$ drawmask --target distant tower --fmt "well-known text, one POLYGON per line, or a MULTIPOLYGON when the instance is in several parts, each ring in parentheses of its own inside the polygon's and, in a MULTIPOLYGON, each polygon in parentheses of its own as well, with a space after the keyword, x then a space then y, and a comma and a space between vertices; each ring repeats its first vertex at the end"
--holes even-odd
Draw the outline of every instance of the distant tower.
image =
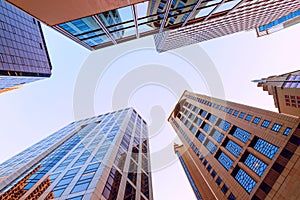
POLYGON ((256 80, 253 82, 258 82, 258 87, 262 87, 264 91, 268 91, 268 94, 273 96, 275 107, 278 108, 279 112, 291 115, 300 116, 300 70, 296 70, 298 71, 291 72, 284 74, 275 76, 271 76, 267 78, 264 78, 260 80, 256 80))

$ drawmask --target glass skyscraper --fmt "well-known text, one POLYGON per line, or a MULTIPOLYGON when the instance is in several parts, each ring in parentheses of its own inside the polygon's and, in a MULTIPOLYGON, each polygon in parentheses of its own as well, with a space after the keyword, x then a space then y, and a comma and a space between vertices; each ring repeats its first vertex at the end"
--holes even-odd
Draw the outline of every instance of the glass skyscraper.
POLYGON ((225 199, 229 200, 242 199, 260 200, 265 199, 287 200, 300 198, 300 194, 298 182, 300 178, 299 164, 300 137, 300 117, 278 113, 236 103, 189 92, 185 91, 168 119, 174 129, 181 140, 183 145, 174 145, 175 152, 178 156, 197 199, 225 199))
POLYGON ((147 124, 135 110, 131 108, 121 110, 74 122, 18 154, 0 165, 0 199, 68 199, 72 200, 89 199, 149 199, 153 199, 152 194, 148 135, 147 124))
POLYGON ((0 0, 0 47, 0 93, 9 90, 18 88, 21 85, 42 79, 51 75, 51 66, 41 27, 40 22, 16 7, 11 5, 3 0, 0 0))
POLYGON ((62 2, 57 0, 46 2, 48 1, 31 0, 29 4, 29 1, 7 0, 13 4, 16 5, 66 36, 91 50, 102 48, 150 35, 154 35, 156 48, 160 52, 208 40, 237 32, 255 29, 270 28, 270 23, 290 19, 294 12, 300 9, 300 5, 299 1, 291 0, 189 0, 141 0, 116 1, 109 1, 102 0, 86 2, 66 0, 62 2))

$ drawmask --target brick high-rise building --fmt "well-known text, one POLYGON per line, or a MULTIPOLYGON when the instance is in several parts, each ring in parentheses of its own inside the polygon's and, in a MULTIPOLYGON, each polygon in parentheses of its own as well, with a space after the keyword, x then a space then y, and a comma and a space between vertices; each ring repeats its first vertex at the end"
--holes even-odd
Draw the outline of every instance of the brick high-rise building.
POLYGON ((74 122, 18 154, 0 165, 0 199, 66 199, 70 200, 91 199, 124 199, 129 200, 133 199, 142 200, 153 199, 152 192, 148 136, 148 132, 146 122, 131 108, 126 109, 74 122))
POLYGON ((275 107, 278 108, 279 112, 291 115, 300 116, 300 70, 296 70, 298 71, 295 71, 275 76, 271 76, 267 78, 263 78, 260 80, 256 80, 253 82, 258 82, 258 87, 262 87, 264 91, 268 91, 268 94, 273 96, 275 107))
POLYGON ((100 0, 87 2, 66 0, 62 1, 31 0, 30 2, 26 0, 8 0, 8 1, 24 10, 78 43, 91 50, 98 49, 150 35, 155 35, 155 42, 157 50, 161 52, 218 37, 242 31, 246 31, 260 27, 272 22, 300 9, 300 2, 293 0, 150 0, 110 1, 100 0), (115 15, 110 15, 110 13, 115 13, 115 15))
POLYGON ((299 168, 300 162, 300 118, 296 116, 291 116, 235 103, 185 91, 168 119, 181 140, 183 144, 174 146, 176 152, 181 162, 194 191, 197 199, 251 199, 255 200, 260 199, 300 199, 300 193, 299 188, 300 172, 299 168))
POLYGON ((40 23, 36 19, 19 9, 3 0, 0 0, 0 47, 0 93, 19 88, 24 84, 43 79, 51 76, 51 65, 40 23))

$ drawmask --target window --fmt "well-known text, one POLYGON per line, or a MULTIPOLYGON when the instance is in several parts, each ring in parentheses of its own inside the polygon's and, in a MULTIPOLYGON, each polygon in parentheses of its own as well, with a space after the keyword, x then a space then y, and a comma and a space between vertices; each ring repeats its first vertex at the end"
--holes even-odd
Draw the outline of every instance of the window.
POLYGON ((205 159, 203 163, 204 166, 206 166, 208 162, 206 159, 205 159))
POLYGON ((282 127, 282 125, 275 123, 274 124, 271 130, 275 132, 279 132, 282 127))
POLYGON ((239 112, 238 110, 235 110, 233 114, 235 116, 237 116, 239 112))
POLYGON ((209 121, 213 124, 214 124, 217 118, 216 116, 211 114, 208 119, 208 121, 209 121))
POLYGON ((226 194, 228 190, 228 187, 225 183, 221 189, 221 190, 225 196, 225 194, 226 194))
POLYGON ((200 113, 200 114, 204 119, 207 113, 205 110, 201 110, 200 113))
POLYGON ((257 174, 257 175, 262 176, 268 166, 262 161, 253 155, 251 154, 249 154, 244 163, 245 163, 246 167, 247 166, 257 174))
POLYGON ((251 135, 250 133, 242 129, 238 128, 237 127, 233 134, 233 136, 240 140, 241 141, 245 143, 248 141, 251 135))
POLYGON ((223 134, 216 130, 214 130, 212 136, 213 139, 219 143, 221 142, 224 136, 223 134))
POLYGON ((219 186, 222 182, 222 179, 218 176, 217 180, 216 178, 216 182, 219 186))
POLYGON ((244 189, 250 194, 254 188, 256 184, 256 181, 247 174, 244 170, 241 169, 240 168, 238 172, 235 176, 235 178, 244 189))
POLYGON ((200 132, 199 136, 197 137, 200 142, 203 143, 203 142, 206 137, 203 133, 200 132))
POLYGON ((218 160, 227 171, 230 169, 233 164, 233 160, 230 159, 226 154, 222 152, 219 157, 218 160))
POLYGON ((244 111, 243 113, 242 111, 239 115, 239 118, 243 119, 245 115, 244 111))
POLYGON ((257 117, 255 117, 252 122, 252 123, 257 124, 260 122, 261 118, 257 117))
POLYGON ((253 116, 249 114, 248 114, 246 118, 244 119, 249 122, 253 116))
POLYGON ((214 169, 211 173, 212 178, 215 178, 216 174, 216 171, 214 169))
POLYGON ((268 127, 270 123, 270 121, 268 120, 264 120, 261 125, 263 127, 268 128, 268 127))
POLYGON ((210 130, 211 128, 211 126, 207 124, 204 124, 203 129, 207 134, 210 130))
POLYGON ((228 112, 228 114, 232 114, 233 110, 233 109, 230 108, 228 112))
POLYGON ((254 146, 254 149, 268 157, 268 158, 273 159, 273 158, 277 152, 278 150, 280 148, 264 140, 259 138, 254 146))
POLYGON ((230 123, 226 121, 221 119, 219 122, 218 127, 225 131, 228 131, 231 125, 230 123))
POLYGON ((287 127, 284 132, 283 135, 288 136, 290 133, 292 129, 288 127, 287 127))
POLYGON ((237 144, 231 140, 230 139, 225 148, 231 153, 235 156, 237 157, 240 153, 242 151, 242 147, 237 144))
POLYGON ((207 169, 207 170, 209 173, 212 168, 211 164, 210 166, 209 164, 206 169, 207 169))
POLYGON ((81 200, 83 198, 82 194, 81 196, 71 197, 73 198, 69 198, 66 200, 81 200))
POLYGON ((228 200, 236 200, 236 197, 232 194, 234 193, 230 193, 230 194, 227 199, 228 200))
POLYGON ((209 151, 212 155, 215 151, 217 147, 216 146, 214 143, 208 140, 207 144, 205 146, 209 151))
POLYGON ((196 117, 194 121, 199 127, 202 121, 200 118, 196 117))

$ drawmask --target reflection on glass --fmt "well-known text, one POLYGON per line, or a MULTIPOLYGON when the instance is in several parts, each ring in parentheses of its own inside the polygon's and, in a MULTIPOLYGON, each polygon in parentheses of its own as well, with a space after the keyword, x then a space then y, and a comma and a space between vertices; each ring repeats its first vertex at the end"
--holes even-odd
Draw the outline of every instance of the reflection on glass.
POLYGON ((196 16, 195 15, 195 19, 202 17, 204 17, 210 14, 211 12, 217 5, 209 7, 208 7, 200 10, 196 16))
POLYGON ((241 0, 234 0, 232 1, 226 2, 224 3, 213 12, 216 13, 217 13, 230 10, 236 6, 237 4, 241 2, 241 0))
POLYGON ((95 20, 91 17, 85 17, 87 18, 78 19, 58 25, 62 28, 73 35, 87 44, 91 46, 93 46, 104 43, 109 41, 108 37, 105 35, 103 31, 95 20))

